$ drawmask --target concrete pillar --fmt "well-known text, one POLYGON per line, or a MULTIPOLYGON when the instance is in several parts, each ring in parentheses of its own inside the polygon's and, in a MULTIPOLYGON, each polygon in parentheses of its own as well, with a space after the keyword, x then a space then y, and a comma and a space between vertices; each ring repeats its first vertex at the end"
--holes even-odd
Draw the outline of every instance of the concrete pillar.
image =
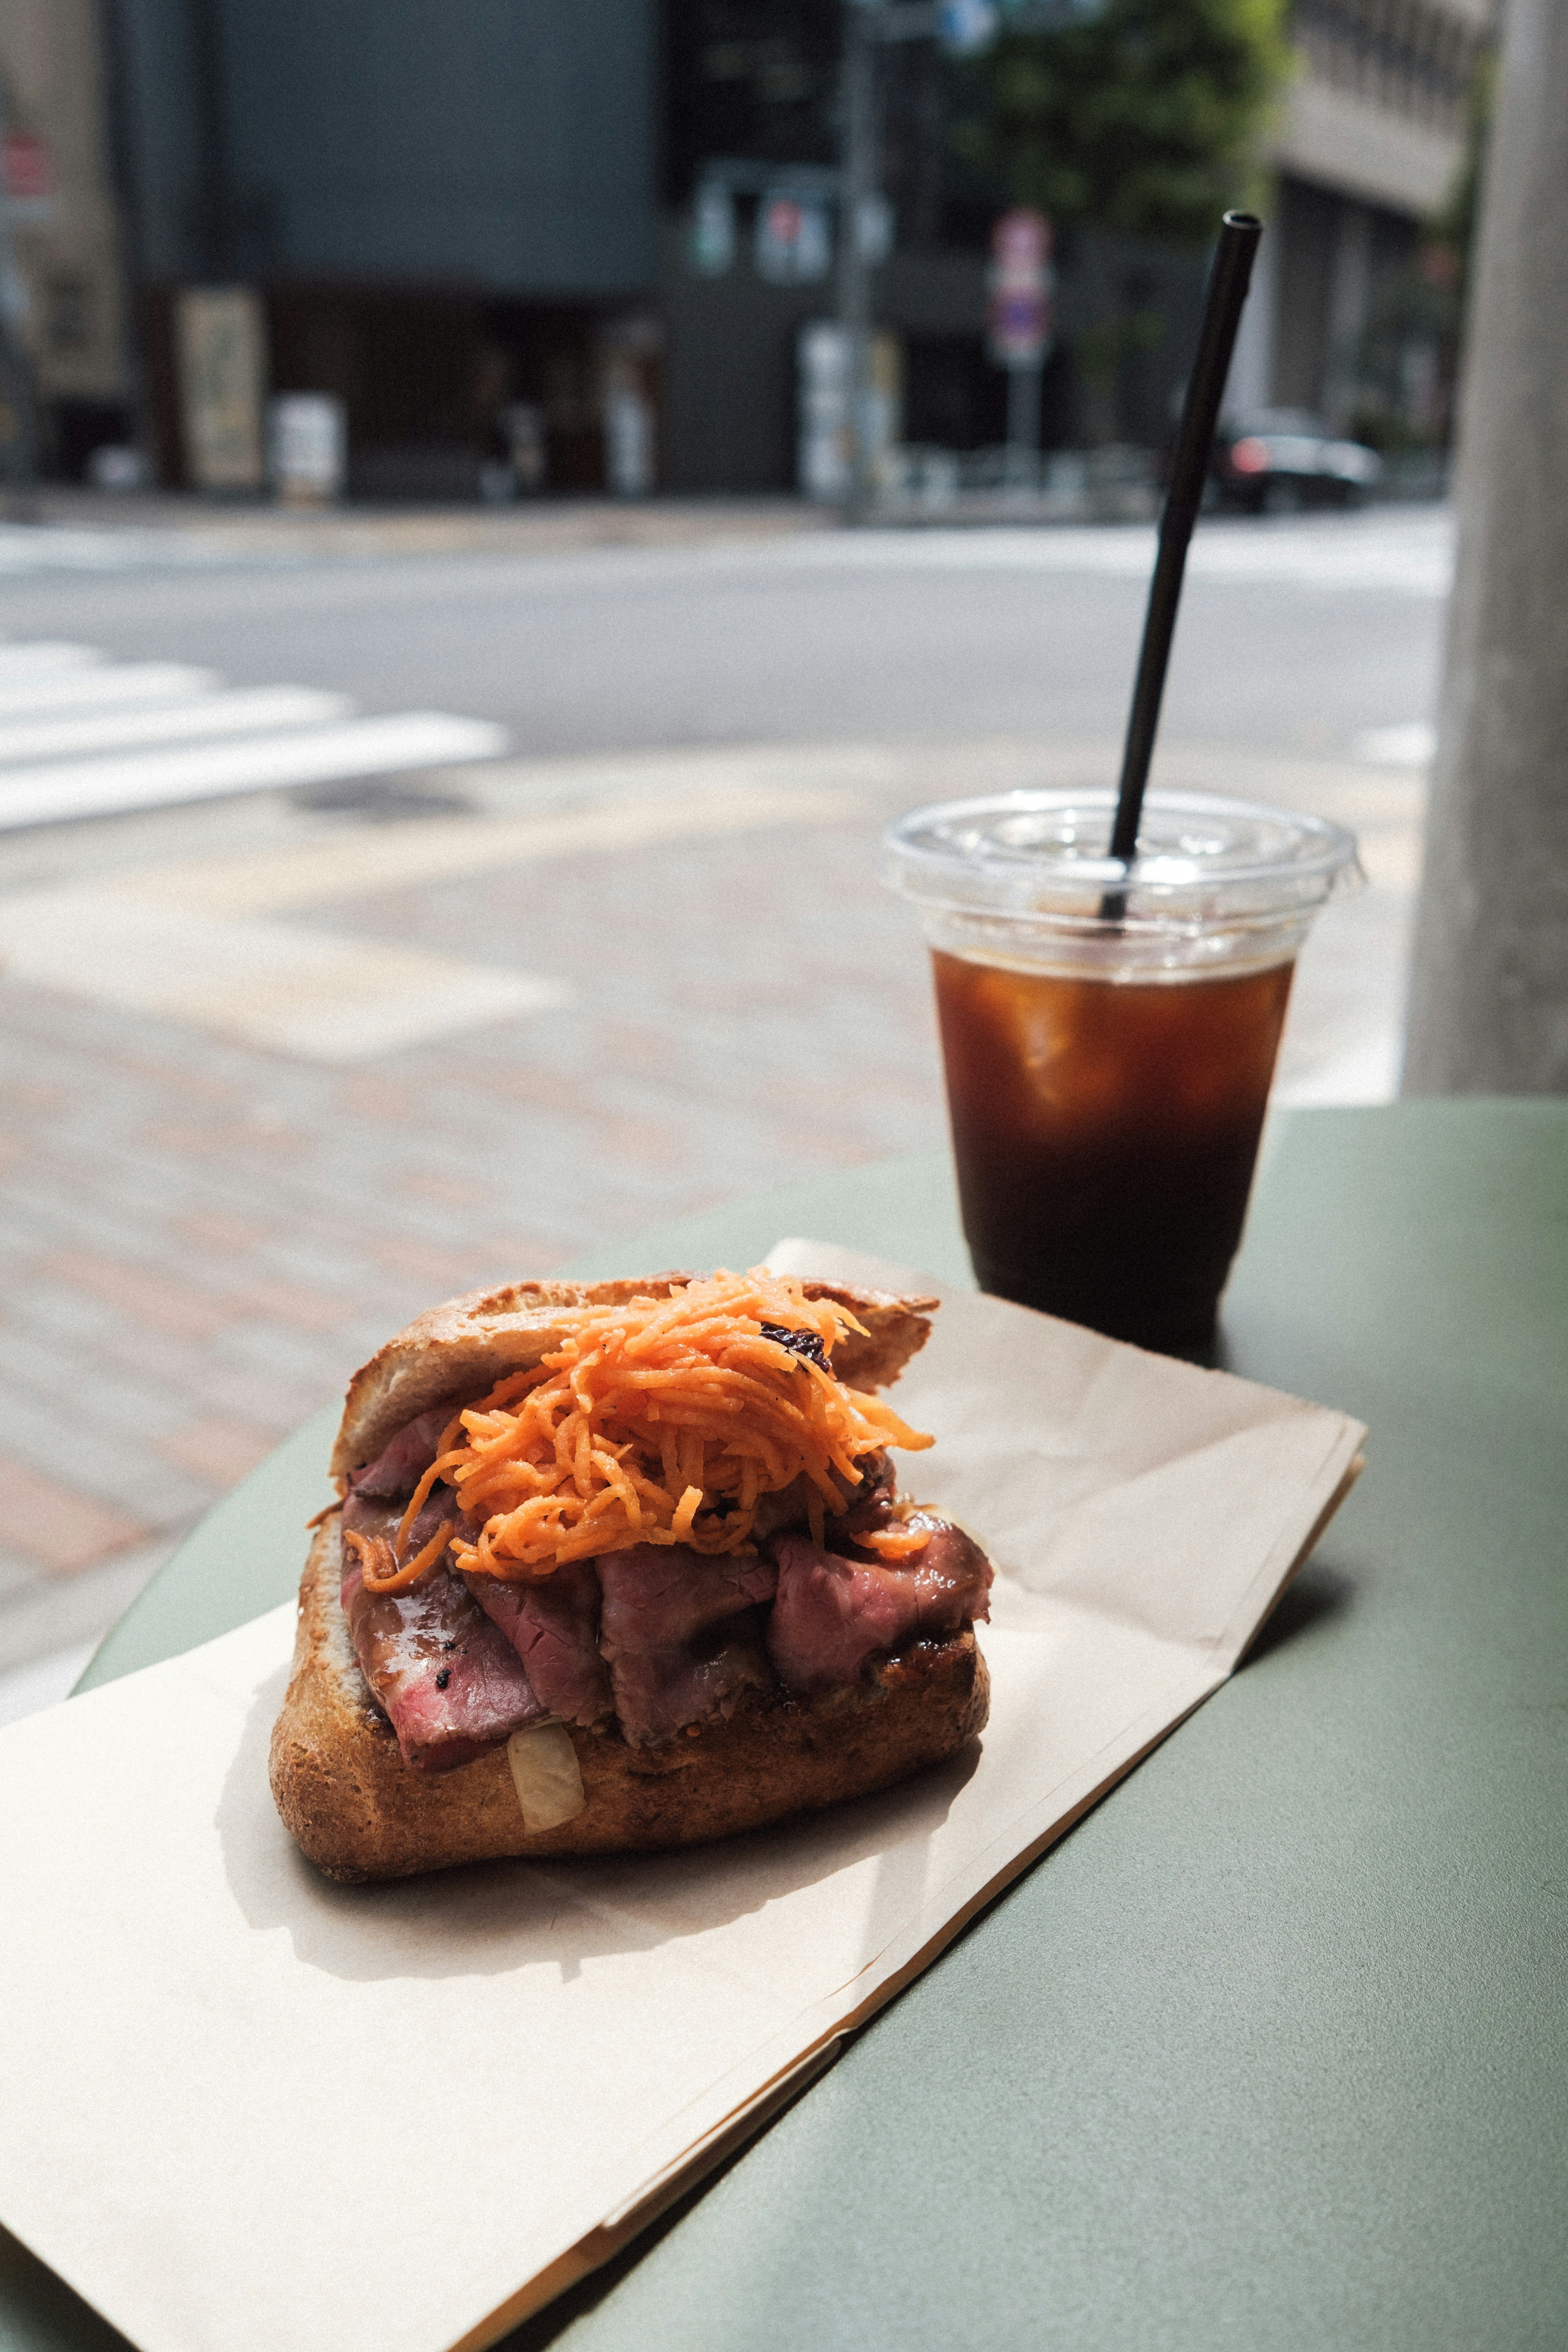
POLYGON ((1458 479, 1459 551, 1413 970, 1406 1093, 1568 1093, 1568 10, 1560 0, 1510 0, 1492 151, 1477 255, 1461 416, 1458 479))

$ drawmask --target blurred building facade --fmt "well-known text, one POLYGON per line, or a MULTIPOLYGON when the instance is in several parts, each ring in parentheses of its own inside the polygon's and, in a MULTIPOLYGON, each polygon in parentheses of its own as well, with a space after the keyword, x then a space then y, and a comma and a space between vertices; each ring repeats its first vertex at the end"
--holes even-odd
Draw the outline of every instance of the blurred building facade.
MULTIPOLYGON (((802 328, 831 312, 840 0, 12 0, 0 28, 7 110, 48 121, 63 194, 56 221, 14 233, 32 298, 28 333, 58 470, 79 471, 92 420, 69 403, 128 404, 164 482, 195 478, 180 308, 193 288, 251 289, 263 391, 329 393, 347 413, 350 490, 365 497, 469 497, 489 488, 777 490, 795 479, 796 356, 802 328)), ((1297 0, 1300 68, 1275 134, 1275 229, 1237 373, 1247 404, 1308 405, 1351 424, 1362 395, 1362 356, 1460 165, 1466 90, 1490 26, 1490 0, 1297 0)), ((1001 440, 1005 383, 984 356, 987 241, 998 200, 963 167, 948 136, 955 68, 925 40, 882 58, 883 165, 892 242, 877 276, 877 315, 890 339, 897 438, 963 450, 1001 440)), ((1119 250, 1125 303, 1160 324, 1119 383, 1117 430, 1131 441, 1159 440, 1188 359, 1201 278, 1194 261, 1119 250)), ((1060 290, 1061 346, 1046 373, 1042 426, 1047 448, 1082 438, 1070 347, 1083 273, 1106 258, 1068 247, 1060 290)), ((1419 363, 1399 344, 1397 399, 1420 403, 1419 363)))
POLYGON ((129 369, 123 219, 112 158, 109 56, 99 0, 7 0, 0 12, 0 200, 5 214, 0 304, 4 304, 7 345, 24 354, 35 415, 22 419, 15 386, 6 387, 7 439, 25 426, 37 436, 37 458, 49 472, 79 472, 96 446, 124 437, 133 387, 129 369))
POLYGON ((504 454, 505 416, 521 405, 542 415, 547 478, 558 488, 597 488, 605 476, 603 380, 617 354, 628 370, 644 364, 658 276, 657 13, 647 0, 111 0, 120 28, 119 107, 142 313, 150 422, 163 478, 186 478, 173 310, 184 285, 245 283, 261 292, 270 390, 332 393, 346 407, 352 488, 363 495, 464 497, 504 454))
POLYGON ((1447 396, 1434 313, 1440 310, 1441 285, 1423 289, 1423 242, 1427 226, 1451 200, 1465 158, 1472 89, 1498 23, 1498 0, 1294 0, 1295 71, 1271 144, 1277 190, 1232 383, 1236 405, 1300 407, 1320 414, 1335 429, 1440 438, 1447 430, 1447 396))

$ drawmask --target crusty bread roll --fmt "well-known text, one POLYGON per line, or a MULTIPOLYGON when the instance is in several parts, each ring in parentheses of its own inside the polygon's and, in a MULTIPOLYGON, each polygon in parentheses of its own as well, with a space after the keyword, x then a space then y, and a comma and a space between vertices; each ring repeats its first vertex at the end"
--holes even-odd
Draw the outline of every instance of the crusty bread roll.
POLYGON ((556 1830, 526 1833, 504 1745, 457 1771, 431 1776, 408 1769, 361 1675, 339 1599, 340 1550, 336 1512, 318 1529, 303 1578, 293 1672, 270 1747, 270 1784, 280 1815, 305 1854, 330 1878, 349 1882, 395 1877, 479 1860, 659 1849, 700 1843, 885 1787, 953 1754, 985 1724, 989 1693, 987 1671, 972 1631, 913 1647, 874 1668, 862 1683, 805 1702, 745 1698, 728 1721, 715 1718, 660 1748, 635 1750, 620 1736, 613 1718, 591 1728, 570 1728, 586 1797, 585 1809, 556 1830))
MULTIPOLYGON (((563 1726, 582 1777, 582 1809, 554 1828, 527 1831, 505 1740, 458 1769, 431 1773, 409 1766, 362 1672, 340 1598, 342 1562, 340 1511, 320 1523, 303 1574, 293 1671, 270 1748, 270 1785, 283 1821, 307 1856, 330 1877, 348 1881, 392 1877, 485 1859, 651 1850, 700 1843, 882 1788, 955 1753, 986 1721, 989 1681, 972 1628, 917 1641, 867 1668, 857 1683, 810 1698, 747 1688, 733 1707, 654 1746, 628 1743, 613 1714, 588 1727, 563 1726)), ((566 1336, 563 1309, 668 1295, 693 1276, 672 1274, 599 1284, 525 1282, 458 1298, 419 1317, 353 1377, 331 1465, 341 1489, 418 1414, 472 1402, 507 1374, 533 1367, 566 1336)), ((865 1328, 834 1344, 833 1372, 862 1391, 890 1383, 926 1339, 936 1301, 805 1280, 805 1296, 847 1307, 865 1328)))

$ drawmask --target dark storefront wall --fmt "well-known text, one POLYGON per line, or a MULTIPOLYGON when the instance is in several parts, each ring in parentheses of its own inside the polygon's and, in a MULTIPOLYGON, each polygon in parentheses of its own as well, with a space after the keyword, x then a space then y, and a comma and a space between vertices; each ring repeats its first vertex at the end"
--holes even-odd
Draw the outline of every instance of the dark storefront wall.
POLYGON ((482 468, 505 454, 496 421, 505 404, 520 399, 537 406, 545 422, 550 488, 596 491, 603 483, 603 451, 596 398, 601 310, 593 303, 537 303, 495 299, 476 289, 277 280, 266 286, 273 389, 327 391, 343 401, 348 421, 351 493, 361 498, 472 498, 482 468))
POLYGON ((121 140, 134 205, 153 390, 166 473, 178 478, 178 446, 170 424, 169 290, 181 283, 249 282, 266 296, 273 389, 332 391, 348 407, 352 480, 359 490, 470 495, 477 465, 497 455, 496 413, 510 399, 533 400, 551 409, 552 475, 557 488, 595 488, 603 475, 594 395, 596 337, 603 320, 646 304, 657 275, 657 24, 652 0, 118 0, 123 70, 121 140))
POLYGON ((1288 175, 1279 182, 1276 213, 1279 247, 1273 382, 1276 404, 1321 413, 1335 374, 1355 376, 1359 353, 1346 347, 1346 324, 1336 320, 1336 274, 1342 267, 1347 227, 1359 226, 1366 240, 1359 296, 1350 303, 1349 338, 1353 345, 1375 324, 1392 289, 1413 264, 1420 238, 1418 222, 1380 207, 1372 206, 1288 175))
POLYGON ((687 264, 685 222, 669 221, 664 231, 661 300, 666 333, 665 413, 663 422, 664 481, 677 492, 773 492, 791 486, 795 478, 795 352, 800 326, 834 311, 833 284, 790 288, 770 285, 757 277, 744 259, 721 278, 697 276, 687 264))
POLYGON ((1274 397, 1279 405, 1317 411, 1322 393, 1335 242, 1341 201, 1329 192, 1288 177, 1280 182, 1278 210, 1281 246, 1274 378, 1274 397))
MULTIPOLYGON (((676 490, 778 491, 793 487, 795 476, 797 339, 803 324, 835 315, 834 280, 794 288, 768 284, 755 274, 744 247, 731 270, 718 278, 696 276, 687 261, 685 224, 672 217, 665 226, 662 303, 667 332, 664 445, 667 485, 676 490)), ((902 348, 906 437, 969 449, 1003 437, 1006 383, 984 352, 985 263, 979 255, 937 251, 897 254, 876 279, 876 322, 897 336, 902 348)))

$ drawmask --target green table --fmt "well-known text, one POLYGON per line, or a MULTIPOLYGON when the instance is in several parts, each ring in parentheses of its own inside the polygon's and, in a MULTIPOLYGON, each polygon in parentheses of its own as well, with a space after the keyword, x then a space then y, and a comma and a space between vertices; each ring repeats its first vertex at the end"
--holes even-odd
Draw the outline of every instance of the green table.
MULTIPOLYGON (((1370 1469, 1245 1669, 872 2025, 824 2080, 655 2235, 510 2338, 513 2352, 559 2340, 574 2352, 766 2352, 1059 2346, 1079 2352, 1562 2347, 1568 2321, 1568 1105, 1494 1100, 1300 1114, 1285 1124, 1267 1168, 1225 1320, 1232 1368, 1353 1412, 1371 1423, 1370 1469)), ((304 1515, 319 1502, 331 1408, 214 1512, 105 1643, 85 1681, 106 1679, 236 1624, 292 1591, 304 1515)), ((964 1271, 944 1161, 934 1157, 858 1171, 674 1226, 586 1270, 753 1260, 782 1231, 813 1232, 957 1277, 964 1271)), ((0 2347, 102 2347, 120 2340, 11 2242, 0 2241, 0 2347)))

